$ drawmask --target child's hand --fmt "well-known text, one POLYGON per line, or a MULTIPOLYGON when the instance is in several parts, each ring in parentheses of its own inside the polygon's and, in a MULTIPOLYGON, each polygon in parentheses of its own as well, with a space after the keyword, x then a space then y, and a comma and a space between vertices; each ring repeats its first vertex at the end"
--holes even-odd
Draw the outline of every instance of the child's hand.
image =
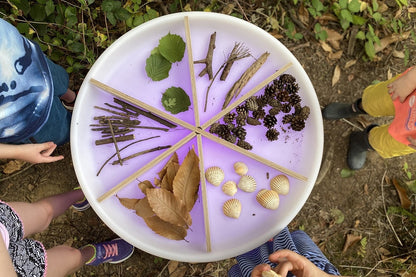
POLYGON ((328 274, 321 270, 305 257, 298 254, 292 251, 288 250, 280 250, 273 253, 268 257, 271 262, 278 263, 278 266, 274 270, 283 277, 286 277, 288 272, 292 272, 295 276, 300 277, 319 277, 334 276, 328 274))
POLYGON ((51 156, 51 155, 58 145, 52 142, 46 142, 44 143, 32 144, 16 145, 18 148, 14 158, 26 161, 34 164, 41 163, 49 163, 61 160, 65 157, 61 155, 57 156, 51 156))
POLYGON ((410 136, 408 137, 407 138, 407 139, 410 143, 408 146, 412 148, 416 149, 416 139, 415 139, 410 136))
POLYGON ((265 271, 269 270, 271 269, 270 265, 265 264, 262 264, 258 265, 254 268, 252 272, 251 277, 262 277, 262 272, 265 271))
POLYGON ((416 67, 414 68, 413 68, 405 74, 394 81, 387 86, 388 90, 389 95, 390 94, 393 101, 397 98, 399 98, 400 102, 403 103, 408 95, 410 95, 416 88, 416 67))

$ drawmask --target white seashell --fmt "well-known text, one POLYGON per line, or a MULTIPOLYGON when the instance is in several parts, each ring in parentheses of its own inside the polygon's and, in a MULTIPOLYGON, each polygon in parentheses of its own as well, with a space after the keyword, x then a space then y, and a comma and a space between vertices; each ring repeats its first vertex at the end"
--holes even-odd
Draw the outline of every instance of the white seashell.
POLYGON ((208 168, 205 172, 205 177, 209 183, 210 183, 215 186, 219 186, 221 184, 225 177, 224 172, 221 168, 215 166, 208 168))
POLYGON ((233 198, 226 201, 223 205, 223 213, 227 216, 233 218, 239 218, 241 211, 242 205, 241 207, 241 202, 237 199, 233 198))
POLYGON ((230 196, 233 196, 237 191, 237 186, 235 182, 233 181, 228 181, 223 184, 222 189, 224 193, 230 196))
POLYGON ((244 175, 246 175, 248 171, 248 168, 246 164, 242 162, 237 162, 235 163, 234 164, 234 169, 237 174, 241 176, 244 175))
POLYGON ((276 191, 272 190, 269 190, 263 189, 259 191, 256 196, 256 200, 264 207, 268 209, 274 210, 278 208, 280 200, 279 199, 279 195, 276 191))
POLYGON ((281 277, 281 275, 276 273, 275 271, 271 270, 267 270, 262 272, 262 277, 281 277))
POLYGON ((242 175, 238 183, 238 188, 246 192, 254 192, 256 189, 256 183, 255 179, 251 176, 247 175, 242 175))
POLYGON ((277 192, 278 194, 285 195, 289 193, 289 180, 287 176, 283 175, 278 175, 271 179, 270 184, 271 189, 277 192))

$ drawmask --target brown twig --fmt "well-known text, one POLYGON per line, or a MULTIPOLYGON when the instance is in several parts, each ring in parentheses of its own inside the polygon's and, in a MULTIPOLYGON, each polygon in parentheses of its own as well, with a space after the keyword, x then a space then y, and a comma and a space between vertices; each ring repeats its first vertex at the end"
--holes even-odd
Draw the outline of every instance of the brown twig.
MULTIPOLYGON (((136 141, 129 144, 123 147, 119 150, 120 152, 132 145, 137 143, 140 142, 148 140, 159 137, 161 136, 154 136, 152 137, 151 137, 136 141)), ((116 153, 115 153, 107 159, 100 168, 96 175, 97 176, 98 176, 104 167, 112 158, 116 156, 116 153)))
POLYGON ((94 108, 98 109, 111 113, 121 116, 125 116, 123 117, 129 116, 126 114, 120 113, 116 111, 115 111, 105 108, 98 106, 94 106, 94 108))
POLYGON ((108 124, 111 134, 111 138, 113 141, 117 156, 119 160, 120 164, 121 165, 122 165, 122 161, 119 150, 117 143, 117 140, 115 138, 113 128, 111 122, 111 120, 108 120, 108 124))
POLYGON ((220 78, 221 81, 225 81, 231 69, 231 68, 235 61, 248 57, 251 55, 249 50, 244 45, 240 43, 235 43, 235 44, 225 63, 225 66, 222 74, 220 78))
POLYGON ((118 103, 119 104, 128 110, 131 110, 156 121, 161 124, 166 126, 170 128, 174 128, 178 126, 174 124, 160 117, 159 117, 152 113, 144 110, 140 108, 134 106, 128 103, 116 98, 114 98, 114 102, 118 103))
POLYGON ((265 52, 248 68, 234 84, 227 94, 224 103, 221 109, 225 109, 231 101, 232 97, 237 97, 241 91, 248 82, 260 68, 266 61, 270 53, 266 52, 265 52))
MULTIPOLYGON (((115 138, 117 142, 121 142, 125 141, 132 140, 134 139, 134 135, 127 135, 123 136, 119 136, 115 137, 115 138)), ((113 143, 113 139, 111 138, 109 139, 100 139, 95 141, 96 146, 97 145, 101 145, 106 144, 113 143)))
POLYGON ((126 161, 144 154, 153 152, 169 148, 172 145, 168 145, 164 146, 160 146, 150 149, 142 151, 139 152, 128 156, 119 160, 116 160, 112 162, 112 165, 121 164, 126 161))
POLYGON ((199 74, 200 77, 205 76, 203 75, 208 74, 209 80, 212 80, 213 76, 212 64, 213 54, 215 47, 216 36, 216 32, 212 33, 214 34, 211 34, 209 45, 207 53, 206 58, 201 60, 196 61, 193 63, 204 63, 206 66, 199 74))

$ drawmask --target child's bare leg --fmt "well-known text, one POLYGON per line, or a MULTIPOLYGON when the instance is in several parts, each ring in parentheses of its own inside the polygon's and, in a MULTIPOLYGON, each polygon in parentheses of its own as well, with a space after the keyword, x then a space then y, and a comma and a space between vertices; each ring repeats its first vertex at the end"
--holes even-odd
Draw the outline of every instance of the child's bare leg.
POLYGON ((47 269, 47 276, 66 276, 75 272, 84 265, 87 261, 93 257, 94 253, 93 247, 84 248, 80 250, 64 245, 60 245, 47 250, 47 260, 48 264, 47 269))
POLYGON ((64 94, 59 98, 62 100, 66 102, 67 103, 71 103, 75 100, 76 96, 76 93, 70 89, 68 87, 68 89, 65 94, 64 94))
POLYGON ((82 190, 74 190, 68 192, 48 197, 33 203, 17 202, 8 203, 17 213, 23 223, 24 229, 24 237, 43 231, 48 227, 52 219, 62 214, 74 203, 83 199, 84 197, 82 190))

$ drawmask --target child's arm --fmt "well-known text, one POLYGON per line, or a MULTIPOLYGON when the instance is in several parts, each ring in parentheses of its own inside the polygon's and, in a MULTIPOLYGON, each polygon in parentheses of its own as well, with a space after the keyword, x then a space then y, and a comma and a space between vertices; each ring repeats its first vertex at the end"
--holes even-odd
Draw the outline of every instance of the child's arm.
POLYGON ((0 274, 1 276, 10 277, 14 276, 13 277, 17 276, 8 251, 6 247, 5 243, 3 239, 0 234, 0 274))
POLYGON ((388 91, 393 101, 397 98, 403 103, 408 95, 410 95, 416 88, 416 67, 414 67, 405 74, 388 85, 388 91))
POLYGON ((16 159, 26 161, 32 163, 47 163, 54 162, 60 160, 64 158, 62 155, 58 156, 51 156, 51 155, 57 146, 55 143, 51 142, 45 142, 47 143, 29 144, 16 145, 6 144, 0 144, 0 158, 11 159, 16 159))

